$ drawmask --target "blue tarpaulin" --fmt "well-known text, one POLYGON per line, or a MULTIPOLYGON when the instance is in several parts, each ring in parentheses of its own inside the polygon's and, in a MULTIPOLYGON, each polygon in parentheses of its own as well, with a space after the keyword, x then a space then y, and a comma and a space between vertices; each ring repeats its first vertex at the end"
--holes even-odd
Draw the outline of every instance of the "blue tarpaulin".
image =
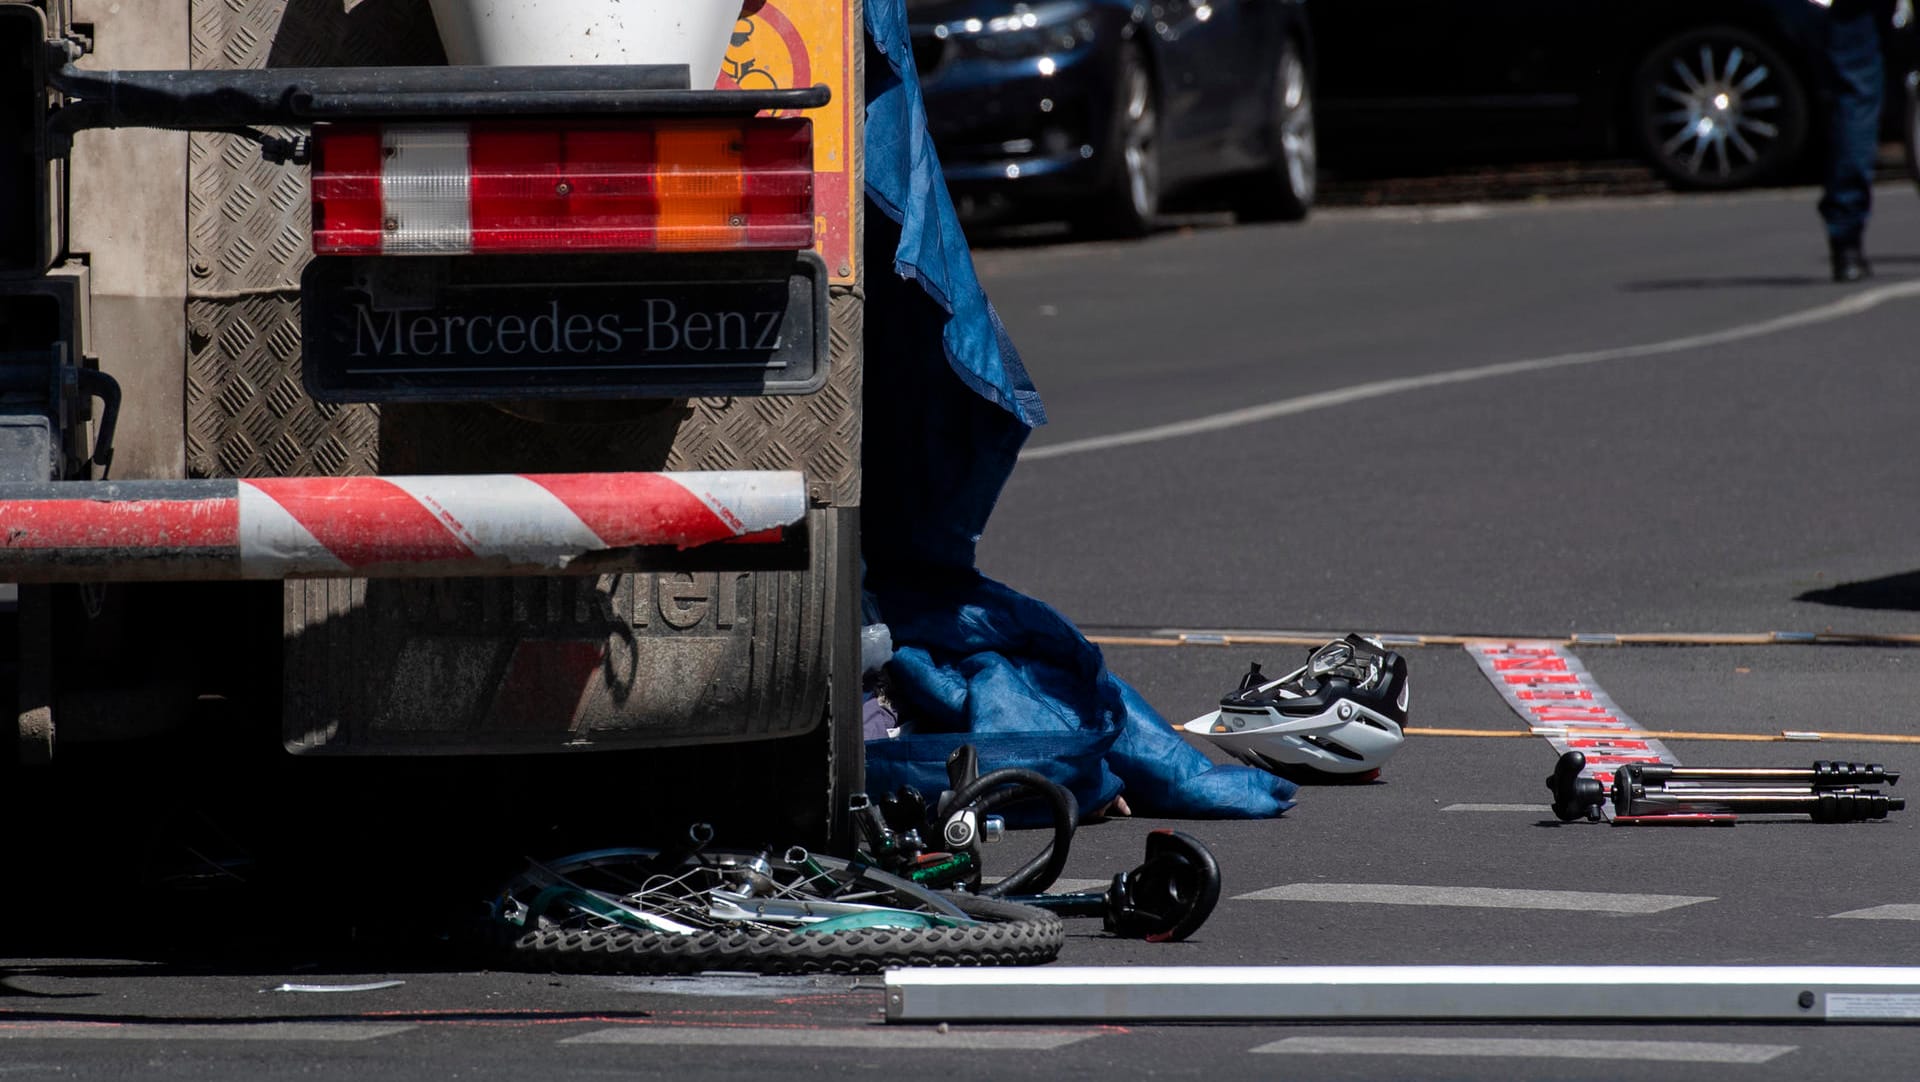
POLYGON ((946 787, 946 755, 963 742, 979 749, 982 771, 1013 765, 1037 770, 1072 789, 1083 809, 1098 809, 1123 792, 1135 812, 1176 817, 1253 818, 1277 815, 1292 805, 1293 785, 1262 770, 1214 763, 1175 732, 1133 689, 1108 671, 1099 650, 1056 610, 977 573, 974 548, 1029 431, 1046 420, 1040 398, 979 283, 935 153, 912 60, 904 0, 869 0, 864 6, 868 34, 866 143, 867 235, 862 541, 868 607, 889 625, 897 649, 888 674, 902 735, 867 743, 868 788, 881 794, 908 783, 931 795, 946 787))

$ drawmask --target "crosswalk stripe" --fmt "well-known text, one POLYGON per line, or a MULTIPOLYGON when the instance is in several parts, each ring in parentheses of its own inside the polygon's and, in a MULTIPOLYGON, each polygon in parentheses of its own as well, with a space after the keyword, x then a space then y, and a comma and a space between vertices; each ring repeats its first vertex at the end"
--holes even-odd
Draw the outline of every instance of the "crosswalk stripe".
POLYGON ((775 1027, 671 1025, 630 1025, 602 1029, 562 1039, 560 1044, 746 1046, 801 1048, 910 1049, 916 1051, 1046 1051, 1060 1048, 1100 1035, 1098 1030, 1064 1031, 1057 1030, 952 1028, 945 1032, 922 1027, 892 1028, 878 1026, 818 1029, 775 1027))
POLYGON ((1920 920, 1920 904, 1888 904, 1878 906, 1832 914, 1830 919, 1908 920, 1920 920))
POLYGON ((1389 884, 1297 883, 1272 887, 1236 896, 1234 900, 1363 903, 1434 906, 1568 910, 1636 914, 1646 914, 1714 900, 1710 897, 1595 892, 1389 884))
POLYGON ((1303 1036, 1284 1039, 1252 1048, 1251 1052, 1296 1054, 1559 1058, 1742 1064, 1764 1063, 1795 1050, 1797 1046, 1680 1041, 1632 1041, 1624 1040, 1303 1036))
POLYGON ((415 1028, 412 1024, 309 1022, 218 1023, 128 1023, 59 1021, 55 1022, 0 1022, 0 1040, 212 1040, 352 1042, 388 1037, 415 1028))

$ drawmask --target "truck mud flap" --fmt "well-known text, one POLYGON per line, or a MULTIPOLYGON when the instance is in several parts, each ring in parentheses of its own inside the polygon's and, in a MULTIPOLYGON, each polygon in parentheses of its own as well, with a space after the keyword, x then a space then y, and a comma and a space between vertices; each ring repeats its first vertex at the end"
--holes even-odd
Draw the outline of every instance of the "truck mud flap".
POLYGON ((285 585, 283 739, 298 754, 446 754, 559 752, 761 740, 810 731, 826 714, 831 630, 851 617, 835 609, 852 604, 843 545, 856 536, 849 510, 817 510, 807 515, 807 570, 662 570, 570 577, 290 581, 285 585))

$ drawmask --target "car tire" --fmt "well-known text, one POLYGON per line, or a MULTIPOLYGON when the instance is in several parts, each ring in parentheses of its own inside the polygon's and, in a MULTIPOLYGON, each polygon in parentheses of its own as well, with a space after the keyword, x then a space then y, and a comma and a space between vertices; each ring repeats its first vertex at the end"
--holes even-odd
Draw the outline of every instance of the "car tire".
POLYGON ((1248 180, 1233 205, 1237 219, 1244 221, 1299 221, 1306 217, 1314 204, 1317 187, 1317 148, 1311 75, 1297 42, 1287 39, 1276 64, 1269 118, 1271 144, 1276 157, 1268 169, 1248 180))
POLYGON ((1147 235, 1152 229, 1160 208, 1160 117, 1157 91, 1143 46, 1133 40, 1121 44, 1114 83, 1113 100, 1104 152, 1106 163, 1098 189, 1087 211, 1075 217, 1076 231, 1088 236, 1133 238, 1147 235))
POLYGON ((1749 32, 1732 26, 1707 26, 1680 33, 1655 46, 1636 70, 1631 87, 1632 122, 1652 167, 1674 186, 1689 189, 1722 190, 1748 186, 1775 177, 1799 160, 1807 139, 1809 107, 1804 78, 1779 49, 1749 32))

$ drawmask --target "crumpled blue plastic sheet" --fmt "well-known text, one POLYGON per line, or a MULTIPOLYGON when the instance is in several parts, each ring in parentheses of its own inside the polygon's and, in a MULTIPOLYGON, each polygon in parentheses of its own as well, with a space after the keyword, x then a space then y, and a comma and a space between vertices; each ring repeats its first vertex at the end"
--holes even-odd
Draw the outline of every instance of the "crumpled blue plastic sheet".
POLYGON ((889 624, 897 649, 887 675, 902 725, 901 736, 867 742, 868 790, 883 795, 909 783, 929 796, 947 787, 945 758, 963 742, 977 747, 983 772, 1011 765, 1037 770, 1073 791, 1083 810, 1099 809, 1121 793, 1139 814, 1198 818, 1261 818, 1289 809, 1295 787, 1272 774, 1241 765, 1216 765, 1165 722, 1133 689, 1108 671, 1101 653, 1058 611, 977 573, 974 549, 1031 427, 1046 420, 1040 398, 978 281, 929 133, 911 54, 904 0, 869 0, 864 6, 868 34, 866 152, 867 236, 862 540, 867 609, 889 624))

